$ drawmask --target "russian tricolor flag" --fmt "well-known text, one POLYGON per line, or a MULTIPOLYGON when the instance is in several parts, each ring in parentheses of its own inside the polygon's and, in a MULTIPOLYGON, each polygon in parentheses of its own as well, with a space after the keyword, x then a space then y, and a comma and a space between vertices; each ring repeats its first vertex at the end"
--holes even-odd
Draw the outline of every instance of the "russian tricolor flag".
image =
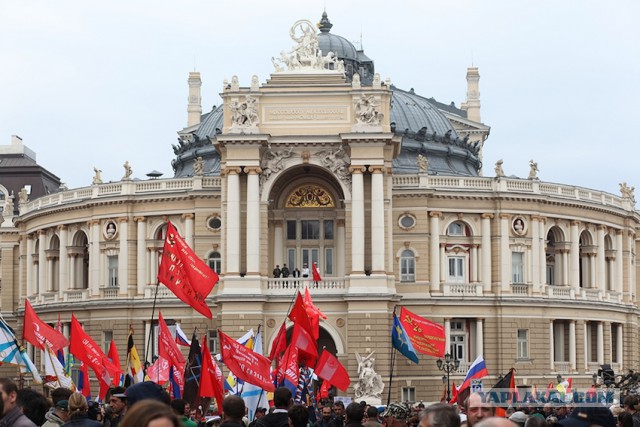
POLYGON ((459 391, 463 390, 471 385, 471 379, 480 379, 488 375, 488 371, 484 360, 481 354, 476 359, 472 364, 462 384, 458 388, 459 391))
POLYGON ((179 325, 176 324, 176 333, 175 340, 178 345, 190 347, 191 343, 191 342, 187 337, 186 335, 182 330, 179 325))

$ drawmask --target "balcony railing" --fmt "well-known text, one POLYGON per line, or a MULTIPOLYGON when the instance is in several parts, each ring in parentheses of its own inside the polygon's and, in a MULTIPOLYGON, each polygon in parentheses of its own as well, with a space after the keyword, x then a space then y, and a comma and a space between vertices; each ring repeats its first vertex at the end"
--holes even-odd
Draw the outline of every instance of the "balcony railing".
POLYGON ((582 290, 581 288, 581 295, 583 299, 592 300, 597 301, 602 300, 602 294, 600 290, 598 289, 583 288, 582 290))
POLYGON ((321 281, 315 282, 311 279, 307 278, 267 278, 264 290, 269 293, 285 294, 292 293, 298 289, 302 289, 306 286, 311 289, 327 293, 343 293, 347 289, 345 278, 325 278, 321 281))
POLYGON ((562 361, 554 361, 554 368, 557 373, 564 374, 569 374, 571 370, 571 367, 570 362, 562 361))
POLYGON ((527 284, 517 284, 513 283, 515 284, 511 284, 511 292, 513 295, 524 296, 530 296, 532 293, 532 286, 531 286, 527 284))
POLYGON ((573 288, 568 286, 561 286, 551 285, 547 287, 547 293, 548 297, 560 299, 575 299, 575 294, 573 288))
POLYGON ((483 289, 481 284, 457 283, 444 283, 444 296, 483 296, 483 289))

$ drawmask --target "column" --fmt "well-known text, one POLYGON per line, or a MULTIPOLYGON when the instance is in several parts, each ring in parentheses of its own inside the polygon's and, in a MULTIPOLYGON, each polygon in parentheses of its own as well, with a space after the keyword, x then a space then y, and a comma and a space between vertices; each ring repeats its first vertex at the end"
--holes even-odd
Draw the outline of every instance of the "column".
POLYGON ((622 230, 616 230, 616 264, 615 266, 616 270, 615 281, 615 285, 614 289, 621 293, 623 292, 623 276, 624 278, 623 269, 624 262, 623 239, 623 234, 622 230))
POLYGON ((581 222, 577 221, 572 221, 570 228, 570 245, 571 245, 569 257, 569 278, 570 284, 576 291, 579 287, 579 261, 580 263, 579 254, 579 232, 578 228, 581 222))
POLYGON ((184 238, 187 245, 193 249, 194 243, 194 216, 191 212, 181 215, 185 222, 185 234, 184 238))
POLYGON ((385 213, 384 204, 383 166, 379 165, 375 166, 368 166, 371 173, 371 251, 371 274, 384 274, 386 270, 385 267, 385 224, 384 217, 385 213))
POLYGON ((352 270, 351 274, 364 274, 364 242, 365 238, 364 229, 365 220, 364 201, 364 193, 363 174, 366 169, 362 166, 351 166, 349 169, 352 175, 352 201, 351 205, 352 215, 351 221, 352 233, 352 270))
POLYGON ((600 365, 604 363, 604 330, 602 320, 597 322, 597 363, 600 365))
POLYGON ((605 234, 607 230, 607 227, 603 225, 599 225, 597 228, 597 256, 596 254, 597 286, 599 290, 606 291, 606 270, 605 247, 605 234))
POLYGON ((38 243, 39 247, 38 256, 38 289, 35 291, 38 293, 46 292, 48 289, 46 278, 47 262, 45 253, 46 237, 46 232, 43 230, 38 230, 38 243))
POLYGON ((146 217, 133 217, 136 224, 137 233, 136 244, 136 253, 137 257, 136 261, 137 291, 137 295, 144 295, 145 288, 148 283, 147 269, 149 265, 147 257, 146 242, 146 217))
POLYGON ((493 214, 484 213, 486 214, 482 214, 482 220, 481 229, 482 233, 481 250, 482 263, 481 269, 483 289, 484 292, 491 292, 492 284, 492 269, 491 260, 492 256, 491 252, 491 219, 493 218, 493 214))
POLYGON ((483 320, 482 318, 478 318, 477 320, 476 318, 476 357, 480 355, 483 355, 483 320))
POLYGON ((583 335, 584 349, 584 367, 585 373, 588 369, 588 365, 590 356, 591 349, 591 346, 588 344, 590 343, 588 339, 589 327, 589 322, 585 320, 584 325, 583 331, 584 337, 583 335))
MULTIPOLYGON (((88 287, 89 295, 100 295, 99 287, 104 281, 103 277, 100 276, 100 248, 99 244, 100 238, 100 222, 96 220, 89 222, 90 226, 89 241, 89 282, 88 287)), ((78 282, 82 282, 82 278, 78 278, 78 282)), ((80 264, 83 260, 79 260, 80 264)))
POLYGON ((336 247, 335 252, 336 260, 335 258, 336 266, 336 277, 344 277, 345 273, 345 252, 344 254, 346 237, 345 222, 343 219, 338 219, 336 222, 336 247))
POLYGON ((549 344, 550 370, 551 372, 555 371, 555 366, 554 362, 555 356, 555 349, 554 344, 555 346, 554 337, 554 324, 553 320, 550 320, 549 327, 549 344))
POLYGON ((577 347, 576 338, 576 320, 569 320, 569 352, 570 372, 575 372, 577 367, 576 364, 576 345, 577 347))
MULTIPOLYGON (((626 288, 631 297, 636 294, 635 285, 635 269, 634 260, 632 256, 634 252, 635 239, 635 235, 633 231, 629 230, 628 233, 628 240, 627 238, 628 245, 627 254, 628 252, 627 263, 628 263, 627 267, 628 275, 627 280, 627 284, 626 288)), ((634 303, 637 299, 633 299, 634 303)))
POLYGON ((36 295, 36 289, 33 274, 33 257, 34 245, 33 234, 28 234, 26 237, 27 247, 26 262, 26 266, 27 296, 36 295))
MULTIPOLYGON (((546 219, 543 217, 538 217, 539 219, 538 228, 539 226, 539 231, 538 235, 540 240, 539 251, 539 258, 540 262, 539 267, 539 281, 541 290, 542 292, 542 285, 547 284, 546 279, 546 244, 545 225, 546 219)), ((558 266, 555 267, 558 268, 558 266)))
POLYGON ((563 280, 562 285, 570 285, 569 276, 570 265, 569 264, 569 254, 567 250, 561 249, 563 250, 560 250, 562 262, 562 278, 563 280))
POLYGON ((502 214, 500 216, 500 280, 502 292, 508 292, 510 289, 511 275, 510 276, 511 268, 511 251, 509 245, 509 225, 510 215, 502 214))
POLYGON ((227 178, 227 222, 226 227, 227 231, 226 254, 226 262, 222 263, 226 266, 226 275, 239 275, 240 271, 240 189, 239 174, 242 170, 238 167, 230 167, 225 170, 227 178))
POLYGON ((477 283, 478 281, 478 245, 474 243, 471 247, 471 283, 477 283))
POLYGON ((600 283, 597 283, 597 278, 598 278, 596 270, 598 269, 597 263, 597 259, 596 254, 588 254, 589 266, 591 267, 589 268, 590 282, 591 288, 598 289, 600 288, 600 283))
POLYGON ((445 336, 445 353, 450 353, 450 349, 451 345, 450 343, 451 331, 451 324, 450 326, 451 319, 449 318, 445 318, 444 320, 445 336))
POLYGON ((539 217, 533 216, 531 219, 531 231, 532 239, 530 252, 531 254, 531 261, 530 268, 527 268, 528 273, 529 271, 532 285, 532 289, 534 293, 539 291, 541 287, 540 272, 540 264, 546 259, 545 257, 541 258, 539 249, 540 245, 540 240, 539 217))
POLYGON ((63 292, 70 288, 69 283, 69 259, 67 247, 68 245, 68 230, 66 225, 59 225, 57 228, 58 232, 60 248, 59 255, 59 284, 60 296, 62 296, 63 292))
MULTIPOLYGON (((243 171, 247 174, 247 181, 246 204, 247 208, 246 217, 246 274, 256 276, 260 275, 260 243, 261 239, 260 226, 260 204, 259 175, 262 170, 258 167, 245 167, 243 171)), ((279 253, 282 254, 281 248, 279 253)))
MULTIPOLYGON (((284 224, 282 220, 275 220, 274 223, 274 245, 273 249, 274 253, 274 264, 279 265, 283 265, 284 241, 284 224)), ((293 266, 289 266, 290 269, 293 269, 293 266)))
POLYGON ((446 254, 446 243, 440 243, 439 257, 440 263, 439 262, 440 279, 438 283, 442 284, 447 282, 448 278, 448 262, 446 254))
POLYGON ((604 363, 611 363, 615 362, 612 357, 614 343, 612 338, 613 338, 612 332, 613 326, 611 322, 604 322, 604 363))
POLYGON ((623 362, 623 325, 620 323, 616 325, 617 330, 616 343, 615 342, 616 347, 617 359, 615 362, 619 363, 620 370, 621 368, 622 370, 623 362))
POLYGON ((119 218, 119 241, 118 264, 118 277, 119 293, 128 293, 128 270, 129 272, 128 263, 129 259, 128 230, 128 218, 119 218))
POLYGON ((440 254, 440 225, 439 221, 442 214, 439 212, 430 212, 430 233, 431 237, 430 244, 430 270, 431 292, 440 292, 440 261, 441 263, 440 254))

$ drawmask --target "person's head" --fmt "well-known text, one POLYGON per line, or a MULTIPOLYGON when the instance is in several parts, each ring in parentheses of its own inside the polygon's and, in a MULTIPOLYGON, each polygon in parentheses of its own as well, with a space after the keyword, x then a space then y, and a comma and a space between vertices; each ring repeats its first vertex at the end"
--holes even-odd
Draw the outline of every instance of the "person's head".
POLYGON ((57 404, 60 400, 68 400, 70 396, 73 392, 70 389, 62 387, 58 387, 52 391, 50 396, 53 404, 57 404))
POLYGON ((51 406, 48 399, 44 395, 33 389, 22 389, 18 391, 17 398, 17 405, 21 407, 23 410, 24 415, 37 425, 40 426, 46 421, 45 416, 51 406))
POLYGON ((126 401, 127 408, 131 408, 138 402, 145 399, 148 399, 160 401, 164 403, 168 406, 171 400, 168 394, 160 385, 150 381, 139 382, 128 387, 124 393, 126 401))
POLYGON ((472 427, 485 418, 493 417, 495 410, 491 404, 484 402, 479 393, 471 393, 465 401, 464 405, 467 418, 467 426, 472 427))
POLYGON ((59 418, 64 421, 68 421, 69 417, 68 404, 68 400, 64 399, 60 400, 59 400, 54 404, 53 409, 54 414, 59 418))
POLYGON ((538 413, 535 413, 527 419, 525 423, 525 427, 545 427, 546 425, 545 417, 538 413))
POLYGON ((17 406, 17 398, 18 388, 14 382, 7 378, 0 378, 0 392, 3 402, 3 406, 4 406, 2 414, 3 415, 13 409, 17 406))
POLYGON ((236 395, 228 395, 224 400, 222 404, 223 414, 226 421, 242 423, 242 419, 245 414, 245 405, 244 400, 240 397, 236 395))
POLYGON ((337 418, 341 418, 344 416, 345 408, 344 404, 343 402, 338 400, 334 402, 333 409, 334 413, 337 418))
POLYGON ((411 415, 411 408, 405 403, 399 402, 397 403, 390 403, 384 411, 381 416, 383 418, 384 422, 387 427, 398 427, 406 425, 408 420, 411 415))
POLYGON ((267 409, 263 407, 260 407, 256 410, 255 415, 255 419, 259 419, 265 416, 267 412, 267 409))
POLYGON ((558 421, 558 425, 566 427, 589 427, 595 425, 602 427, 616 427, 616 420, 613 416, 608 408, 603 405, 586 405, 577 407, 564 419, 558 421))
POLYGON ((441 403, 437 403, 427 407, 421 412, 420 417, 419 427, 460 427, 460 418, 456 410, 453 406, 441 403))
POLYGON ((627 396, 626 396, 623 402, 623 406, 625 410, 631 414, 635 413, 636 412, 638 408, 637 408, 639 401, 638 397, 634 395, 629 395, 627 396))
POLYGON ((633 427, 633 416, 628 412, 624 411, 620 413, 619 414, 617 418, 617 426, 620 427, 633 427))
POLYGON ((116 387, 112 389, 110 399, 109 397, 108 403, 112 414, 118 415, 122 415, 126 410, 127 403, 127 399, 125 393, 126 389, 123 387, 116 387))
POLYGON ((568 413, 567 407, 565 405, 561 404, 558 404, 554 407, 555 411, 555 415, 559 418, 561 418, 567 415, 568 413))
POLYGON ((354 422, 361 423, 364 417, 364 407, 360 403, 352 402, 347 407, 345 410, 346 420, 350 422, 354 422))
POLYGON ((374 406, 368 406, 366 410, 366 415, 369 420, 377 420, 378 416, 378 409, 374 406))
POLYGON ((177 416, 169 406, 159 400, 147 399, 142 399, 128 411, 120 423, 118 427, 181 427, 181 423, 177 416))
POLYGON ((289 425, 291 427, 307 427, 309 418, 309 411, 304 405, 297 404, 290 407, 288 411, 289 425))
POLYGON ((171 407, 178 416, 188 415, 186 412, 186 408, 187 402, 183 399, 178 399, 180 398, 176 399, 173 399, 170 404, 171 407))
POLYGON ((78 392, 73 392, 69 398, 68 403, 68 408, 69 418, 72 419, 87 414, 88 408, 87 400, 82 394, 78 392))
POLYGON ((484 419, 475 425, 478 427, 517 427, 517 424, 505 418, 493 416, 491 416, 484 419))
POLYGON ((322 417, 325 421, 329 421, 331 418, 333 414, 332 409, 330 405, 329 405, 322 407, 322 417))
POLYGON ((529 418, 524 412, 520 411, 514 411, 508 418, 510 419, 509 420, 517 424, 521 427, 524 427, 526 422, 529 418))
POLYGON ((290 389, 285 387, 278 387, 274 393, 274 406, 279 409, 287 409, 291 406, 292 402, 292 394, 290 389))
POLYGON ((545 403, 543 407, 543 413, 545 416, 546 417, 554 413, 553 407, 552 403, 548 402, 549 403, 545 403))

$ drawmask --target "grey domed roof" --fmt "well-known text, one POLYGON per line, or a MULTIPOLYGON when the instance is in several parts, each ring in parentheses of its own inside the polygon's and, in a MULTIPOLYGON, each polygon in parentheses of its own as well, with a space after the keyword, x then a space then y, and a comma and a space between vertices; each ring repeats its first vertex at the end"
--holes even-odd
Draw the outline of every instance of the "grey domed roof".
POLYGON ((343 37, 330 33, 331 28, 333 26, 328 19, 326 11, 325 11, 319 24, 318 45, 323 55, 327 55, 329 52, 333 52, 339 59, 358 60, 358 52, 354 45, 349 41, 343 37))
POLYGON ((443 136, 449 131, 451 137, 455 139, 457 135, 450 122, 438 108, 431 103, 425 98, 414 93, 412 89, 408 92, 392 86, 393 95, 392 96, 391 115, 390 122, 395 122, 396 131, 403 132, 407 130, 415 132, 426 126, 428 132, 443 136))

